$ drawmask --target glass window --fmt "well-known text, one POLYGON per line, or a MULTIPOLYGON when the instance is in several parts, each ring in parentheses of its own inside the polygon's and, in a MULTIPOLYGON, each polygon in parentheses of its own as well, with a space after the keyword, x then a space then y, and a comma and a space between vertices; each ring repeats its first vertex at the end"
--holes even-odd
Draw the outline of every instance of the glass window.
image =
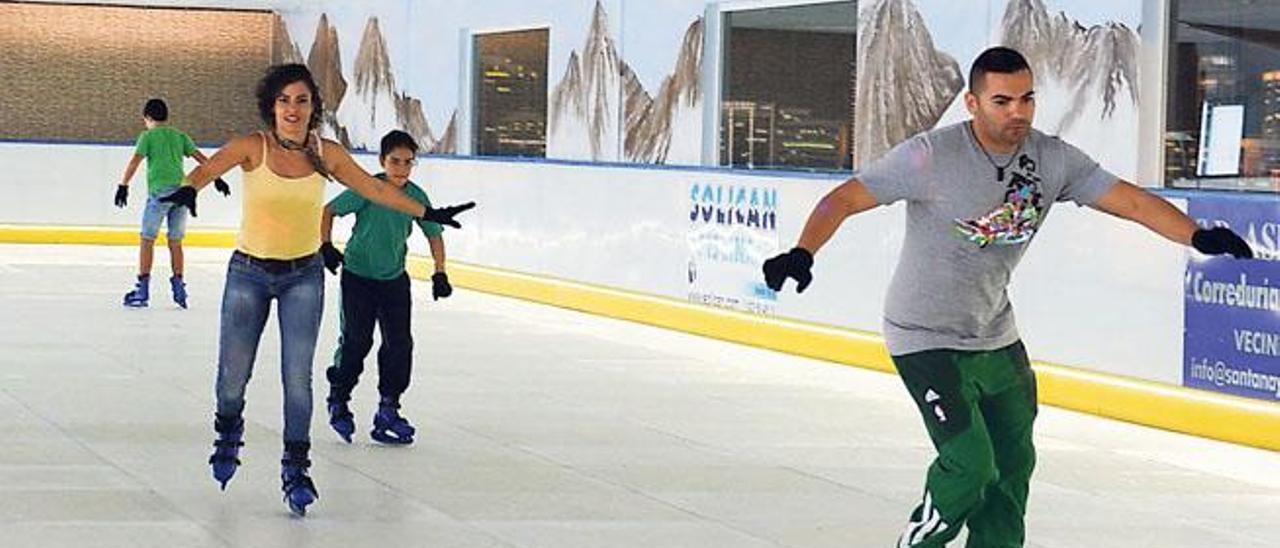
POLYGON ((1167 186, 1179 188, 1204 188, 1280 192, 1280 3, 1245 0, 1178 0, 1172 4, 1165 145, 1165 178, 1167 186))
POLYGON ((853 123, 856 3, 847 1, 729 12, 724 16, 724 88, 721 105, 720 164, 736 167, 819 170, 842 170, 852 168, 851 130, 853 123))
POLYGON ((474 39, 475 81, 474 150, 475 155, 544 157, 546 148, 548 29, 539 29, 476 35, 474 39))

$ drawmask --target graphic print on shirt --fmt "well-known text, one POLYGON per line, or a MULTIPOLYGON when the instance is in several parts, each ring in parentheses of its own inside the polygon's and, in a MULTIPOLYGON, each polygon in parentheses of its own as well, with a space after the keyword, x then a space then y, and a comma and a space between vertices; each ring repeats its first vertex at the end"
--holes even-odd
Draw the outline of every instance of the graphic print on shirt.
POLYGON ((987 214, 974 219, 955 219, 955 228, 961 236, 983 248, 989 245, 1013 245, 1026 242, 1035 234, 1043 214, 1040 186, 1041 179, 1036 172, 1036 162, 1023 153, 1009 170, 1010 180, 1002 204, 987 214))

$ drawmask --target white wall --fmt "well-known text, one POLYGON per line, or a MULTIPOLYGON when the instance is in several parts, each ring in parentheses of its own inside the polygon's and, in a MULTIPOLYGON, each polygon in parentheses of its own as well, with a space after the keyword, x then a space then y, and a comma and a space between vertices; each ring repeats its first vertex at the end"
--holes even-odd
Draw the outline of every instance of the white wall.
MULTIPOLYGON (((0 193, 11 198, 10 204, 0 216, 0 223, 24 224, 123 226, 138 226, 146 199, 146 165, 140 165, 131 182, 128 208, 120 210, 112 204, 116 188, 133 153, 133 145, 57 145, 29 143, 0 143, 0 193)), ((239 202, 223 199, 220 193, 202 193, 198 207, 199 217, 189 222, 189 227, 234 227, 238 222, 239 202)), ((235 189, 239 187, 239 171, 224 177, 235 189)), ((189 171, 196 163, 188 158, 185 165, 189 171)), ((212 149, 201 149, 207 155, 214 153, 212 149)))

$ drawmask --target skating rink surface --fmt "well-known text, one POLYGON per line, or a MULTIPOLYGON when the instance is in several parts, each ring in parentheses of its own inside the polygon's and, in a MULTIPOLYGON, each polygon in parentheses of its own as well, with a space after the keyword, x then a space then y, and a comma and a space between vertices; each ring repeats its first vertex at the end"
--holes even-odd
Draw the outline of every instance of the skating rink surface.
MULTIPOLYGON (((305 519, 293 518, 282 501, 278 476, 282 426, 277 323, 272 313, 249 389, 243 467, 223 493, 208 473, 219 304, 228 250, 187 249, 191 309, 181 311, 168 299, 168 252, 157 249, 151 308, 132 310, 119 305, 135 273, 136 247, 0 246, 0 546, 17 548, 386 547, 891 547, 917 500, 932 451, 919 418, 896 377, 463 290, 443 302, 431 302, 429 284, 414 282, 415 371, 402 411, 420 429, 417 443, 408 447, 379 447, 366 435, 376 402, 376 365, 371 356, 352 404, 359 427, 354 444, 343 443, 326 425, 324 375, 337 335, 337 280, 327 275, 327 306, 315 363, 312 474, 322 496, 305 519)), ((1035 432, 1040 455, 1028 505, 1028 546, 1074 548, 1126 547, 1272 547, 1280 545, 1280 454, 1180 435, 1044 407, 1035 432)))

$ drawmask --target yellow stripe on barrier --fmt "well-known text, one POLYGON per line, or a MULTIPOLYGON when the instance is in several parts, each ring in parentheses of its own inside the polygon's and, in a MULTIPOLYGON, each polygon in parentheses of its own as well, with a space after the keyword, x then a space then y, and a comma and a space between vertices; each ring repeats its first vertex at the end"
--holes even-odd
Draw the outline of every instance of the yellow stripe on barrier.
MULTIPOLYGON (((713 338, 885 372, 895 371, 879 335, 791 320, 763 317, 605 287, 450 261, 450 279, 459 287, 692 333, 713 338)), ((1238 397, 1039 362, 1035 365, 1041 402, 1049 405, 1193 435, 1280 451, 1280 404, 1238 397)), ((136 229, 0 225, 0 243, 137 245, 136 229)), ((233 247, 234 231, 217 231, 189 231, 184 243, 198 247, 233 247)), ((407 267, 413 278, 428 279, 433 269, 428 258, 411 256, 407 267)))
MULTIPOLYGON (((29 225, 0 225, 0 243, 37 244, 129 245, 138 245, 140 238, 138 228, 29 225)), ((235 246, 236 230, 192 230, 187 232, 184 238, 184 245, 195 247, 231 247, 235 246)), ((162 231, 156 242, 163 245, 168 242, 162 231)))

